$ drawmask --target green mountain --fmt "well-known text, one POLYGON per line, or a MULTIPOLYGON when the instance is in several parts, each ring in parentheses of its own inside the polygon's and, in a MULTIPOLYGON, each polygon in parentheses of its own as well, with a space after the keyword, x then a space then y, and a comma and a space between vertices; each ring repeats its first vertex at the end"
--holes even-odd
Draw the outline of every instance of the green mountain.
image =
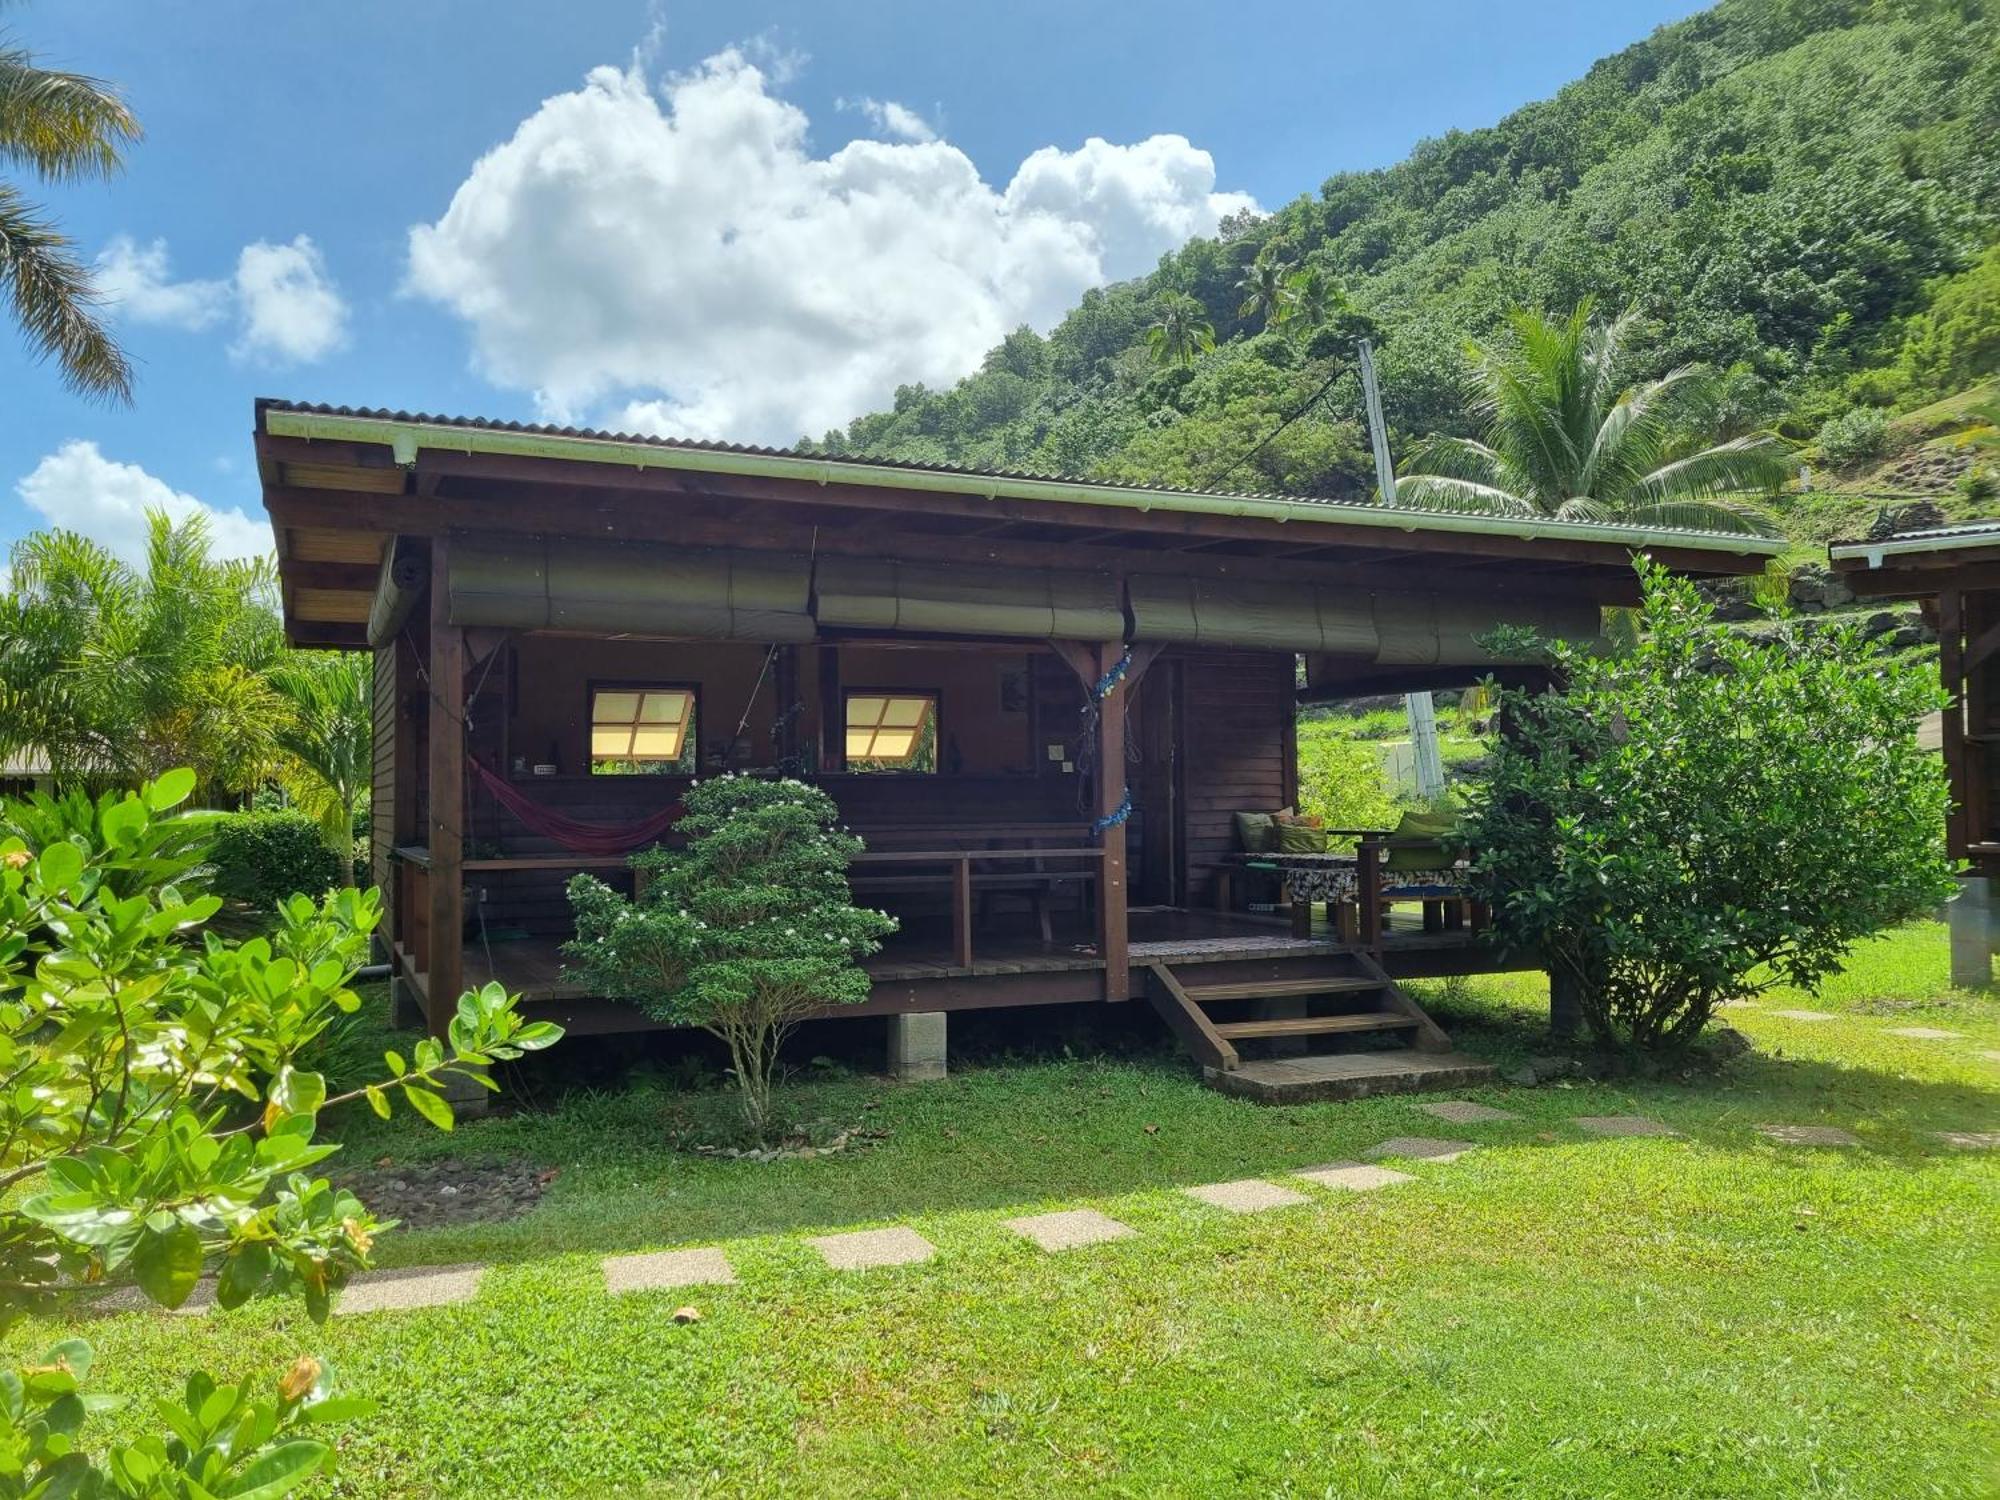
POLYGON ((1919 408, 2000 370, 2000 36, 1994 0, 1727 0, 1593 66, 1583 78, 1491 127, 1424 142, 1393 168, 1338 175, 1267 217, 1242 219, 1169 255, 1150 276, 1088 293, 1046 339, 1022 328, 989 353, 981 371, 948 390, 898 389, 892 410, 864 416, 812 446, 825 451, 1168 483, 1357 497, 1372 491, 1353 341, 1373 335, 1395 451, 1423 434, 1470 432, 1467 339, 1492 335, 1512 306, 1566 310, 1584 296, 1639 317, 1631 378, 1694 362, 1724 373, 1710 421, 1730 433, 1772 426, 1802 441, 1844 421, 1839 459, 1857 465, 1881 454, 1882 414, 1919 408), (1331 293, 1317 321, 1297 314, 1274 328, 1241 313, 1256 266, 1320 272, 1331 293), (1193 297, 1216 334, 1213 349, 1162 363, 1146 334, 1176 294, 1193 297))

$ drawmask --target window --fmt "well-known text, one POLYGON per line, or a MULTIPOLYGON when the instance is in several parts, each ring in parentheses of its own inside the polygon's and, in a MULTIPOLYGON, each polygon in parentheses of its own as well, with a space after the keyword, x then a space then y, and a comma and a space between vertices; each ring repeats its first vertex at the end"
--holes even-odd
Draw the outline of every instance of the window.
POLYGON ((595 774, 692 772, 696 763, 695 692, 689 687, 622 685, 592 688, 590 696, 590 767, 595 774))
POLYGON ((937 766, 937 701, 934 695, 857 692, 845 696, 845 757, 849 771, 895 771, 934 772, 937 766))

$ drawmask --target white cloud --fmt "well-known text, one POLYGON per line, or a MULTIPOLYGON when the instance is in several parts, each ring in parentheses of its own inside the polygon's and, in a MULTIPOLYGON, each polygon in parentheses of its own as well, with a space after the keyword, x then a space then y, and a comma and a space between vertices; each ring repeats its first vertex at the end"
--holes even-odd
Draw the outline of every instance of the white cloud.
POLYGON ((237 331, 229 352, 240 360, 269 364, 303 364, 320 360, 345 344, 348 310, 312 238, 301 233, 288 243, 255 242, 241 249, 233 279, 172 281, 168 244, 160 237, 143 246, 127 234, 114 237, 96 259, 95 278, 112 314, 132 321, 202 331, 234 313, 237 331))
POLYGON ((309 237, 301 233, 286 245, 260 241, 243 247, 234 280, 239 303, 240 333, 231 350, 240 357, 284 363, 310 363, 325 357, 345 343, 347 307, 328 275, 320 252, 309 237))
POLYGON ((264 556, 273 550, 272 530, 266 521, 250 517, 238 508, 218 509, 174 488, 138 465, 106 459, 95 442, 71 439, 40 460, 34 470, 17 482, 16 493, 25 504, 52 524, 89 536, 129 563, 143 562, 146 540, 146 512, 157 508, 178 521, 196 513, 207 516, 214 557, 264 556))
POLYGON ((94 274, 97 287, 114 313, 140 323, 162 324, 199 332, 226 316, 232 294, 229 282, 216 280, 172 281, 167 242, 159 237, 142 246, 127 234, 114 237, 97 257, 94 274))
POLYGON ((806 115, 771 92, 764 72, 733 49, 653 90, 638 70, 596 69, 578 90, 552 97, 473 167, 441 219, 411 230, 408 289, 449 307, 470 325, 477 367, 499 385, 533 391, 545 416, 572 421, 588 413, 647 431, 783 441, 835 425, 884 402, 901 382, 947 383, 974 370, 983 352, 1021 322, 1048 329, 1087 287, 1146 271, 1160 255, 1252 201, 1216 190, 1213 158, 1178 135, 1035 152, 1003 190, 985 183, 965 153, 940 140, 854 141, 825 158, 809 153, 806 115))
POLYGON ((877 129, 896 139, 913 142, 924 143, 938 139, 937 132, 923 116, 899 102, 865 97, 853 100, 843 99, 836 101, 837 107, 856 109, 863 113, 877 129))

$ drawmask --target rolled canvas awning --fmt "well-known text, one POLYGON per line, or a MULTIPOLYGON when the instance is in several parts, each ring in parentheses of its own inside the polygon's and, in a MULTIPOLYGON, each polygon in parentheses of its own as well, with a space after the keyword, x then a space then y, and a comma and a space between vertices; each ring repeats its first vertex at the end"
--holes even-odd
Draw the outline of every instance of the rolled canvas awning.
POLYGON ((815 570, 814 613, 821 626, 935 634, 1113 641, 1124 637, 1125 620, 1116 580, 1109 575, 998 567, 976 567, 823 556, 815 570))
POLYGON ((595 542, 564 539, 452 537, 448 568, 450 619, 455 625, 780 642, 812 640, 816 629, 809 609, 811 565, 802 555, 685 549, 653 544, 595 542))
POLYGON ((1588 599, 1562 601, 1450 597, 1433 593, 1381 592, 1281 581, 1134 576, 1128 584, 1134 640, 1296 652, 1353 663, 1435 666, 1483 666, 1503 662, 1479 644, 1479 639, 1501 625, 1518 625, 1567 639, 1593 639, 1600 631, 1599 609, 1588 599))

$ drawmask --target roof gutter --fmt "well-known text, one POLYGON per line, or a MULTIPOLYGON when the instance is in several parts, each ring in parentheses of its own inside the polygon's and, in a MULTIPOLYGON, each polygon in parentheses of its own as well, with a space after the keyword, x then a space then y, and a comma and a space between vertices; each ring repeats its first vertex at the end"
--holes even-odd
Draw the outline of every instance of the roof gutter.
POLYGON ((459 453, 567 459, 649 469, 687 470, 814 482, 823 485, 859 485, 950 494, 1165 511, 1426 532, 1506 536, 1519 539, 1566 539, 1636 547, 1669 547, 1774 557, 1786 547, 1783 539, 1728 533, 1666 530, 1624 525, 1447 513, 1349 503, 1162 490, 1037 478, 944 472, 844 460, 834 461, 589 437, 269 408, 263 410, 264 431, 274 436, 388 444, 398 465, 412 465, 422 449, 459 453))
POLYGON ((1976 547, 2000 547, 2000 532, 1984 535, 1949 535, 1839 544, 1829 547, 1829 557, 1835 561, 1862 559, 1868 569, 1882 568, 1885 557, 1901 555, 1922 554, 1976 547))

